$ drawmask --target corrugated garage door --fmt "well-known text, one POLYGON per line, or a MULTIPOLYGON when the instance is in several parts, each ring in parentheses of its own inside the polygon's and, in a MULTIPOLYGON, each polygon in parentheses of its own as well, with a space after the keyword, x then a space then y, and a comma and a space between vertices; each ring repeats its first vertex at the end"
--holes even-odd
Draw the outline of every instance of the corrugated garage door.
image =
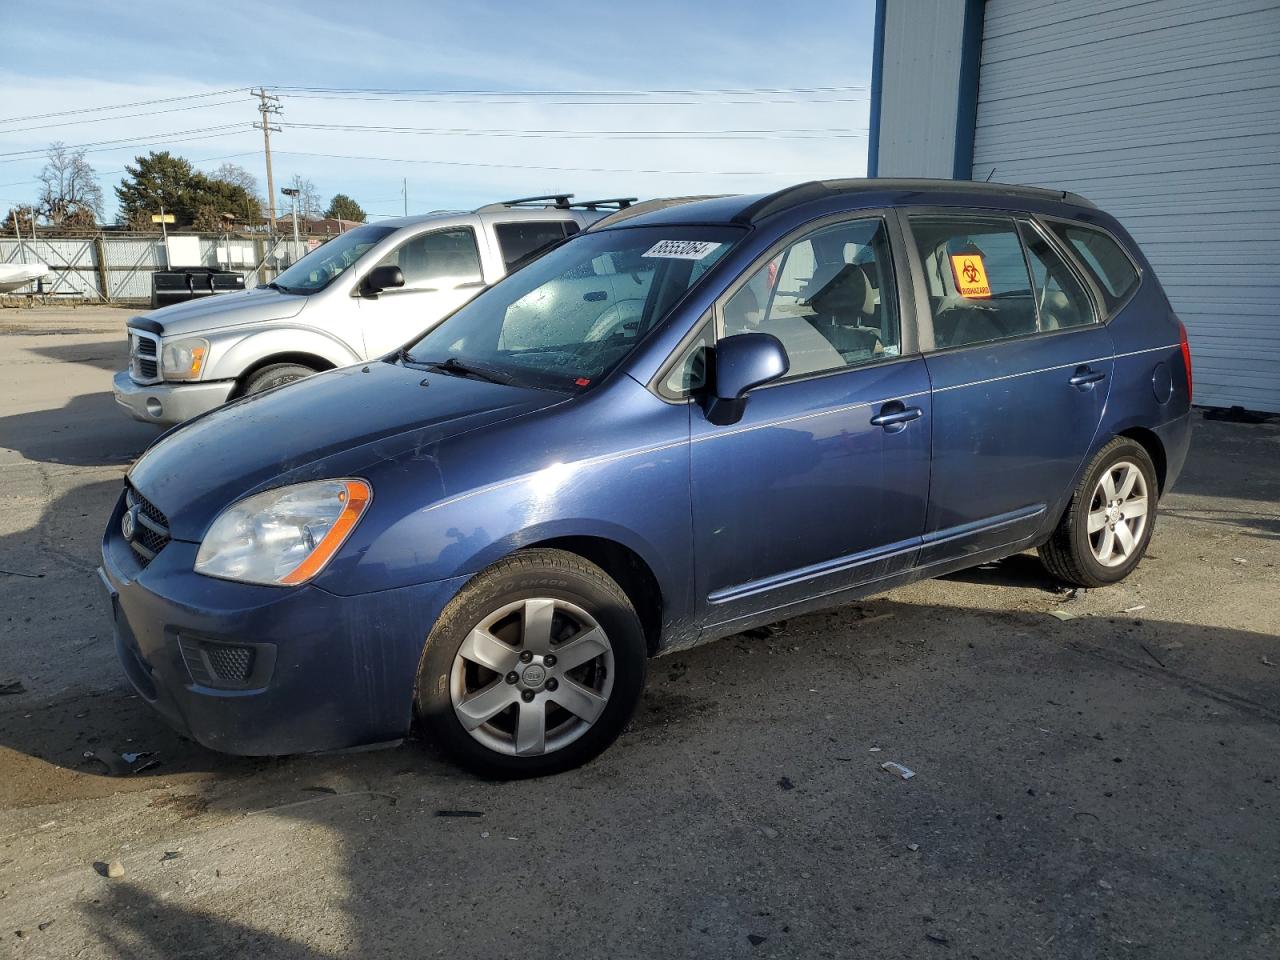
POLYGON ((1082 193, 1119 218, 1138 240, 1189 330, 1193 348, 1197 403, 1280 412, 1280 4, 1274 0, 1162 0, 1158 2, 987 0, 979 82, 973 178, 1005 181, 1061 187, 1082 193))

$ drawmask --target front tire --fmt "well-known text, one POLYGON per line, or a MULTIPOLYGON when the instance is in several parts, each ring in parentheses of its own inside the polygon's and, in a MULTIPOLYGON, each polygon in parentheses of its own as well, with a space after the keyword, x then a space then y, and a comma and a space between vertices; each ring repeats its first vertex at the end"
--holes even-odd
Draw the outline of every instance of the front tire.
POLYGON ((302 364, 284 363, 270 365, 255 373, 246 383, 242 395, 251 396, 313 375, 317 371, 302 364))
POLYGON ((415 703, 423 730, 465 766, 484 776, 507 779, 551 774, 577 767, 598 755, 617 737, 633 713, 644 685, 647 647, 639 619, 626 594, 603 570, 572 553, 542 548, 523 551, 501 561, 476 576, 444 609, 429 637, 419 671, 415 703))
POLYGON ((1155 467, 1145 448, 1131 439, 1118 437, 1102 448, 1087 468, 1067 510, 1050 540, 1038 550, 1041 561, 1051 575, 1068 583, 1085 587, 1098 587, 1117 582, 1128 576, 1141 560, 1152 536, 1158 501, 1158 485, 1155 467))

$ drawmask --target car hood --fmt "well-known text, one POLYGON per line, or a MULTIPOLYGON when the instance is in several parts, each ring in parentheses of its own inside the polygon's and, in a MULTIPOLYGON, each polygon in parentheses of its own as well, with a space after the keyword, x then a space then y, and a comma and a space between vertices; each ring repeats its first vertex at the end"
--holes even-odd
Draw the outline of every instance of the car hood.
POLYGON ((187 422, 161 437, 132 467, 127 476, 131 485, 167 516, 174 539, 198 542, 211 522, 226 506, 261 489, 300 481, 355 475, 406 450, 419 449, 464 432, 563 402, 564 394, 485 382, 378 361, 325 372, 271 391, 246 398, 187 422))
POLYGON ((152 324, 159 324, 165 337, 206 331, 210 329, 291 318, 297 315, 307 303, 307 297, 287 294, 266 287, 232 293, 205 297, 171 305, 148 313, 144 316, 146 328, 153 329, 152 324))

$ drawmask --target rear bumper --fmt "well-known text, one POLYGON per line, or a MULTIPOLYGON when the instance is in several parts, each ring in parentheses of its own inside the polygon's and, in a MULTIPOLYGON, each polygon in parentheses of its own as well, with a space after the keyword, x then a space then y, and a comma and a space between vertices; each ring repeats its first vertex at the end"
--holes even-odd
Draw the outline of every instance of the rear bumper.
POLYGON ((347 597, 336 596, 314 586, 275 588, 221 581, 192 572, 197 545, 172 540, 145 569, 118 533, 121 508, 117 506, 103 542, 100 576, 110 598, 115 647, 125 673, 136 690, 175 729, 212 750, 241 755, 279 755, 347 748, 405 737, 412 723, 415 682, 425 641, 439 613, 465 578, 347 597), (193 657, 192 650, 206 644, 245 648, 257 655, 245 682, 229 688, 193 657))
POLYGON ((1193 413, 1190 411, 1155 428, 1155 432, 1163 445, 1166 461, 1163 494, 1167 494, 1173 486, 1184 467, 1189 450, 1191 438, 1193 413))
POLYGON ((132 380, 128 372, 118 372, 113 379, 113 391, 116 402, 123 407, 137 420, 162 425, 175 425, 224 404, 235 386, 234 380, 208 382, 139 384, 132 380))

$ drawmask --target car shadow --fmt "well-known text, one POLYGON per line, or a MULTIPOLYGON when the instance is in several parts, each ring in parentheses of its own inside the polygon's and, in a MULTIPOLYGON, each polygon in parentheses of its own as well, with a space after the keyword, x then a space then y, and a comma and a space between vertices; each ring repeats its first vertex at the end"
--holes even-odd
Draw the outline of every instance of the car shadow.
POLYGON ((1060 582, 1049 575, 1035 555, 1030 553, 1022 553, 962 570, 937 578, 947 581, 1034 589, 1049 594, 1059 594, 1065 589, 1060 582))
POLYGON ((126 349, 119 337, 96 343, 78 343, 74 344, 56 343, 40 343, 27 347, 28 351, 44 357, 61 362, 88 365, 105 371, 116 372, 124 368, 126 349))
POLYGON ((28 461, 78 466, 96 466, 132 463, 162 431, 159 427, 133 420, 116 402, 110 392, 77 395, 60 408, 14 414, 0 418, 0 447, 12 448, 28 461))

